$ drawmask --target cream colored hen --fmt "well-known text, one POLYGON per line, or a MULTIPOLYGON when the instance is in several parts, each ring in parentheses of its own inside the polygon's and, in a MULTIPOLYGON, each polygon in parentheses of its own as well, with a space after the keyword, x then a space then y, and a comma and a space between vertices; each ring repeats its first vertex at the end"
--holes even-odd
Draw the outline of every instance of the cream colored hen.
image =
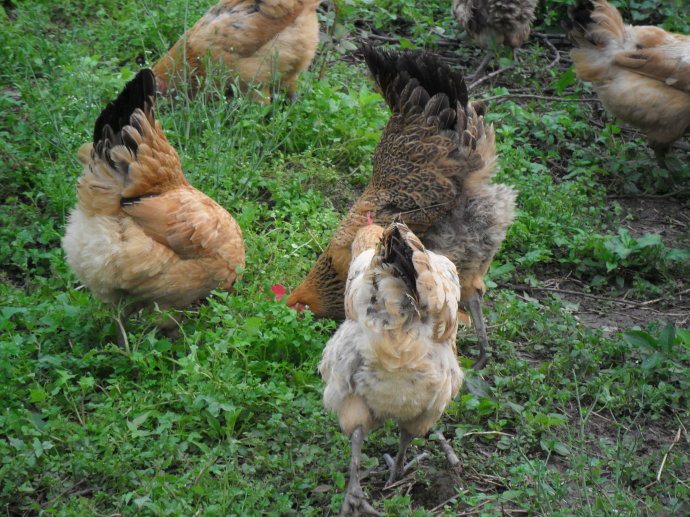
POLYGON ((319 368, 325 384, 324 405, 338 414, 341 430, 353 440, 349 483, 341 514, 361 511, 378 514, 366 500, 359 481, 359 469, 361 446, 367 433, 389 418, 396 421, 401 429, 399 450, 392 468, 388 484, 392 483, 402 472, 405 453, 413 437, 425 435, 440 417, 458 391, 463 381, 463 373, 458 364, 455 342, 458 325, 457 311, 460 294, 460 285, 454 264, 445 257, 426 250, 418 238, 402 223, 396 221, 384 230, 379 225, 368 225, 359 230, 352 245, 353 260, 349 270, 345 299, 346 319, 326 345, 319 368))
POLYGON ((318 21, 315 12, 320 0, 221 0, 218 4, 209 9, 153 67, 160 91, 164 92, 189 79, 192 91, 196 90, 201 80, 206 74, 205 64, 207 55, 211 64, 222 65, 236 73, 243 91, 253 84, 260 90, 259 100, 269 101, 271 89, 275 86, 284 87, 292 98, 295 94, 298 75, 308 68, 315 55, 318 39, 318 21))
POLYGON ((605 0, 581 0, 569 10, 570 20, 569 37, 578 46, 571 54, 575 64, 575 71, 580 79, 592 82, 596 91, 607 110, 626 123, 638 128, 645 133, 660 165, 665 166, 665 156, 673 142, 679 139, 690 126, 690 36, 671 33, 654 26, 634 26, 625 24, 618 10, 605 0))
MULTIPOLYGON (((155 79, 151 70, 145 69, 126 85, 120 96, 106 107, 96 121, 93 142, 82 146, 77 156, 85 166, 77 188, 78 204, 71 212, 62 244, 69 264, 77 276, 98 298, 111 303, 127 302, 126 315, 139 307, 182 308, 207 295, 215 288, 230 289, 245 263, 244 245, 240 228, 228 212, 203 193, 191 186, 183 174, 178 154, 169 143, 155 118, 151 103, 155 94, 155 79)), ((118 342, 125 343, 124 324, 119 321, 118 342)), ((175 321, 165 321, 160 326, 175 325, 175 321)))

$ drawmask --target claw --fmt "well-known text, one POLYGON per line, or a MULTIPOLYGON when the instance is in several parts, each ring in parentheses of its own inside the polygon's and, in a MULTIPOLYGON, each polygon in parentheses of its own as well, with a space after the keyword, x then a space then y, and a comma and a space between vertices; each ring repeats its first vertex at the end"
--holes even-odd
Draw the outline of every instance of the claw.
POLYGON ((361 513, 367 515, 382 516, 382 514, 372 507, 370 503, 367 500, 359 484, 355 485, 351 483, 346 494, 339 516, 344 517, 351 514, 358 517, 361 513))

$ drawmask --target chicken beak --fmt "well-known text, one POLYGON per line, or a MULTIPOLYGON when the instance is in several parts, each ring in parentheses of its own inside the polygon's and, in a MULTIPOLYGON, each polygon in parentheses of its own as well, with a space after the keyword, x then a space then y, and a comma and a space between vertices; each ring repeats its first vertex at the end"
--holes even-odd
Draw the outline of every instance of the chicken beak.
POLYGON ((290 308, 300 313, 310 308, 309 307, 309 306, 300 302, 299 302, 290 306, 290 308))

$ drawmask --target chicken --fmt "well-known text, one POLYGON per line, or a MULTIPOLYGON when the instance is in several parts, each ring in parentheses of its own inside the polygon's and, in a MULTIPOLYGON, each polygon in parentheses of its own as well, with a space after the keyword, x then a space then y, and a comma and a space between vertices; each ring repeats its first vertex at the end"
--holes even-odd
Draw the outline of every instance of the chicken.
POLYGON ((428 248, 450 258, 457 268, 462 288, 461 317, 468 324, 467 311, 471 313, 479 341, 481 355, 475 366, 479 369, 486 361, 487 339, 481 312, 481 299, 485 290, 483 278, 514 217, 516 191, 504 185, 488 183, 497 165, 493 127, 484 122, 482 105, 468 102, 466 86, 461 75, 452 71, 434 55, 416 52, 390 53, 367 46, 363 48, 366 61, 392 112, 373 157, 373 173, 369 184, 341 223, 331 241, 301 284, 288 297, 288 305, 298 310, 308 308, 317 316, 343 320, 343 292, 351 255, 351 244, 358 229, 365 225, 368 212, 376 223, 387 225, 400 213, 405 217, 406 222, 428 248))
POLYGON ((645 133, 660 165, 665 166, 665 157, 672 143, 682 137, 690 126, 690 36, 671 33, 654 26, 638 26, 626 25, 617 9, 604 0, 590 1, 580 1, 569 9, 569 37, 577 47, 571 52, 577 76, 584 81, 591 81, 605 108, 624 122, 640 129, 645 133))
POLYGON ((514 49, 521 46, 528 38, 530 34, 530 25, 534 19, 537 0, 519 0, 515 1, 499 0, 452 0, 452 13, 459 23, 481 47, 490 50, 481 63, 474 75, 479 75, 485 68, 493 56, 493 49, 499 45, 504 45, 514 49))
MULTIPOLYGON (((77 187, 78 204, 71 212, 62 245, 68 262, 78 278, 98 298, 111 303, 125 303, 125 318, 134 310, 157 305, 161 308, 182 308, 208 295, 213 288, 230 289, 246 261, 241 229, 227 211, 207 196, 190 185, 182 172, 179 157, 167 140, 159 123, 155 120, 152 103, 155 92, 155 77, 149 69, 143 69, 126 85, 121 94, 102 111, 95 124, 93 143, 82 145, 77 156, 85 166, 77 187)), ((117 328, 119 343, 126 343, 123 320, 119 317, 117 328)), ((161 322, 162 327, 173 327, 177 322, 169 320, 161 322)))
POLYGON ((400 426, 400 446, 388 480, 388 486, 402 474, 405 453, 413 437, 426 435, 458 392, 464 377, 457 360, 455 340, 458 327, 457 310, 460 288, 455 265, 445 257, 426 250, 418 238, 402 222, 394 222, 384 230, 378 225, 365 226, 359 230, 352 244, 353 261, 349 269, 345 299, 346 319, 326 345, 319 367, 325 386, 323 398, 325 407, 336 413, 343 433, 351 437, 352 447, 349 481, 341 515, 363 512, 378 514, 366 500, 359 481, 359 466, 362 443, 368 432, 390 418, 400 426))
POLYGON ((208 10, 202 17, 152 68, 157 78, 159 90, 164 93, 189 79, 192 92, 196 90, 206 71, 207 60, 214 65, 221 65, 236 73, 242 90, 247 91, 251 85, 256 85, 260 92, 259 99, 268 102, 274 79, 278 78, 278 85, 286 88, 289 96, 294 97, 299 73, 307 69, 314 58, 318 41, 318 21, 315 12, 320 0, 221 0, 218 4, 208 10))

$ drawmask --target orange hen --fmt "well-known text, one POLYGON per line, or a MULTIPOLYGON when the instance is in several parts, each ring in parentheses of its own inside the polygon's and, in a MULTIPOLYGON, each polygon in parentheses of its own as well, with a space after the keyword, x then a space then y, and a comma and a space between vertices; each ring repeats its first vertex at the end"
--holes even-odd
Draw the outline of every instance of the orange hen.
POLYGON ((660 165, 665 166, 665 156, 672 143, 682 137, 690 126, 690 37, 665 31, 655 26, 634 26, 625 24, 618 10, 605 0, 580 0, 576 5, 570 8, 569 37, 578 46, 571 54, 575 64, 575 71, 580 79, 592 82, 595 89, 606 109, 624 122, 640 129, 645 133, 660 165))
MULTIPOLYGON (((139 307, 182 308, 207 295, 215 288, 230 289, 245 263, 244 245, 240 228, 227 211, 203 193, 191 186, 183 174, 178 154, 169 143, 155 118, 151 103, 155 92, 155 79, 152 71, 142 70, 125 87, 120 96, 106 107, 96 121, 93 142, 83 145, 77 156, 85 166, 77 188, 78 204, 71 212, 62 244, 69 264, 77 276, 98 298, 111 303, 127 302, 126 314, 139 307)), ((125 342, 124 326, 121 320, 118 326, 118 341, 125 342)), ((160 326, 174 325, 175 321, 168 320, 160 326)))
POLYGON ((260 92, 260 100, 268 101, 270 92, 275 83, 286 89, 290 97, 294 97, 299 73, 307 69, 314 57, 318 40, 318 21, 315 12, 320 0, 221 0, 218 4, 210 8, 154 66, 153 70, 158 80, 158 87, 163 93, 188 79, 193 93, 206 73, 206 56, 211 64, 223 66, 238 75, 240 88, 245 91, 252 85, 256 85, 260 92))

